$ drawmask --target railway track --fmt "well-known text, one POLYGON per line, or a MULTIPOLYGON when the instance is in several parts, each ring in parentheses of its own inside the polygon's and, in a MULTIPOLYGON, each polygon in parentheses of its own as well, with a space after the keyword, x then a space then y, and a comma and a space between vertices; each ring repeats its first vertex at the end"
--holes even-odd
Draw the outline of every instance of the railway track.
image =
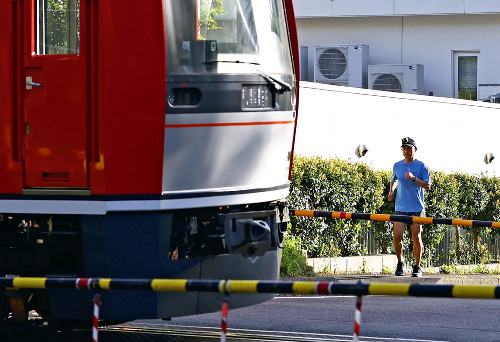
MULTIPOLYGON (((135 322, 99 327, 99 342, 213 342, 220 341, 220 327, 214 327, 170 324, 166 322, 135 322)), ((352 341, 352 335, 326 334, 280 331, 229 328, 226 337, 226 342, 259 342, 263 341, 274 342, 339 342, 352 341)), ((38 342, 51 342, 55 340, 59 342, 92 342, 91 329, 65 331, 56 333, 49 331, 45 325, 32 325, 27 329, 15 328, 9 331, 0 330, 0 342, 24 342, 36 340, 38 342)), ((358 341, 386 342, 394 339, 377 337, 361 336, 358 341)), ((395 339, 400 341, 413 342, 432 342, 428 340, 410 339, 395 339)))
MULTIPOLYGON (((220 341, 220 329, 212 327, 188 326, 184 326, 161 324, 139 324, 135 323, 130 324, 105 327, 100 330, 100 336, 106 336, 105 341, 121 342, 125 341, 142 342, 162 342, 167 341, 169 342, 220 341)), ((229 329, 226 338, 227 341, 250 342, 265 341, 274 342, 294 342, 298 341, 305 342, 331 342, 352 341, 352 336, 344 335, 318 334, 295 332, 272 331, 239 329, 229 329)), ((360 341, 388 341, 384 338, 378 338, 369 337, 365 338, 360 338, 360 341)))
MULTIPOLYGON (((213 342, 220 341, 220 329, 215 327, 172 325, 165 323, 161 324, 141 323, 134 322, 119 325, 100 327, 99 332, 99 342, 213 342)), ((260 330, 240 329, 229 329, 226 338, 226 342, 260 342, 264 341, 271 342, 339 342, 352 341, 352 335, 342 335, 260 330)), ((51 342, 55 340, 59 342, 91 342, 92 338, 90 330, 76 330, 61 332, 54 334, 49 333, 44 327, 32 328, 21 332, 13 333, 0 332, 0 341, 5 342, 24 342, 36 340, 38 342, 51 342)), ((360 336, 359 341, 385 342, 396 340, 387 338, 360 336)), ((400 341, 413 342, 431 342, 428 340, 408 339, 395 339, 400 341)))

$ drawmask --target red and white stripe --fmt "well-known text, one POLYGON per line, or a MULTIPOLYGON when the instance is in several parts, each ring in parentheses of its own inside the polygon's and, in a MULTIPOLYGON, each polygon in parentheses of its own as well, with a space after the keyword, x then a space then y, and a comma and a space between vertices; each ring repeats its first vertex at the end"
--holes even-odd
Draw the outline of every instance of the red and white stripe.
POLYGON ((75 283, 75 285, 76 289, 80 290, 91 289, 91 284, 92 278, 76 278, 75 283))
POLYGON ((228 296, 229 296, 226 292, 222 305, 222 310, 221 329, 221 337, 220 341, 222 342, 226 342, 227 328, 228 307, 228 296))
POLYGON ((356 300, 356 309, 354 321, 354 329, 353 340, 351 341, 358 342, 359 340, 360 329, 361 317, 361 311, 362 297, 358 296, 356 300))
POLYGON ((93 318, 92 337, 92 342, 98 342, 98 338, 99 318, 99 313, 100 295, 95 293, 94 298, 94 305, 93 318))

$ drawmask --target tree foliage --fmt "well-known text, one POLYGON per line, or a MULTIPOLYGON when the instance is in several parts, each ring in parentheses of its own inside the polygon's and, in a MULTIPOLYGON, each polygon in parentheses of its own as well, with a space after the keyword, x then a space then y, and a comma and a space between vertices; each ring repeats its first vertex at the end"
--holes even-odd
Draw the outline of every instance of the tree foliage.
POLYGON ((75 39, 79 39, 79 32, 80 28, 79 21, 79 14, 80 0, 47 0, 44 10, 45 14, 45 34, 46 54, 63 54, 74 53, 77 51, 70 51, 70 40, 75 39), (75 37, 70 37, 72 30, 74 30, 75 37))
POLYGON ((199 39, 205 39, 207 29, 208 30, 216 30, 222 28, 216 19, 224 15, 228 12, 224 7, 224 4, 222 0, 201 0, 200 5, 200 10, 198 22, 199 28, 199 39))

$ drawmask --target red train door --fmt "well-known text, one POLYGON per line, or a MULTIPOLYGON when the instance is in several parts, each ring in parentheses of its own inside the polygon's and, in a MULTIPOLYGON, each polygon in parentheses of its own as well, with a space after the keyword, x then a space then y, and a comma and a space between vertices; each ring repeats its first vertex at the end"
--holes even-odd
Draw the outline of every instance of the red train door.
POLYGON ((89 126, 89 81, 88 42, 89 38, 86 17, 86 0, 24 0, 23 29, 24 44, 20 47, 23 64, 20 69, 20 74, 23 98, 21 102, 23 117, 22 134, 24 138, 24 167, 26 188, 87 188, 89 184, 88 174, 89 126))

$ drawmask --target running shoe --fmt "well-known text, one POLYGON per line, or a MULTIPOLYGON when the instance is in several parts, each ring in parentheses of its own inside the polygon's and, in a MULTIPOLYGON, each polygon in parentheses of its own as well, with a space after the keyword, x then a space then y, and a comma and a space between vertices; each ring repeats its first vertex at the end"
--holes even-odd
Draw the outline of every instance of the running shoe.
POLYGON ((413 277, 422 277, 422 269, 420 265, 417 265, 413 266, 412 278, 413 277))
POLYGON ((404 274, 404 268, 405 266, 403 261, 399 262, 398 262, 395 274, 397 276, 403 276, 404 274))

